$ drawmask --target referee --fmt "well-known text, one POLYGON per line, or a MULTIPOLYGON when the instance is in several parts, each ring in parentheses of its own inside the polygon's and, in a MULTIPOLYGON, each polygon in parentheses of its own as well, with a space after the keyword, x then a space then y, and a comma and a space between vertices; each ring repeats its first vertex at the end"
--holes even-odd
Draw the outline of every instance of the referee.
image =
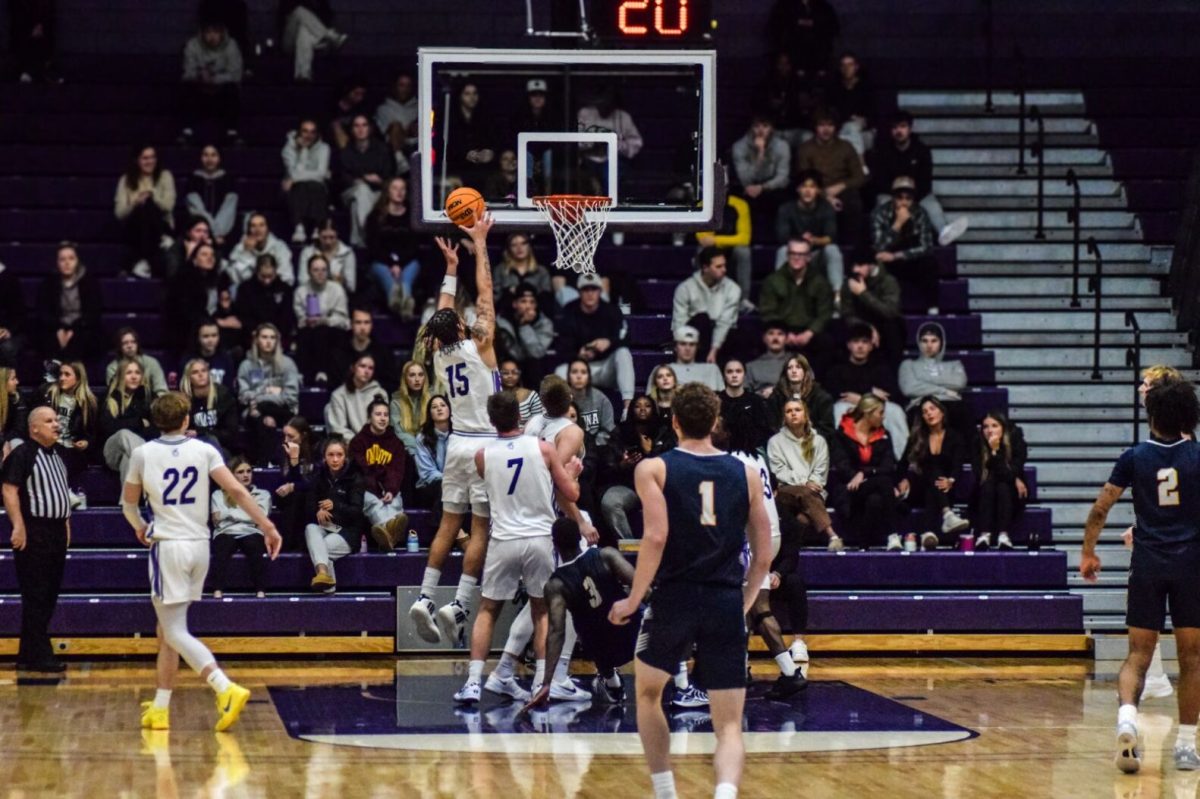
POLYGON ((58 600, 70 536, 70 509, 67 470, 58 445, 60 426, 56 412, 46 406, 33 409, 28 418, 29 439, 11 452, 3 465, 3 502, 12 524, 12 547, 22 601, 22 620, 17 669, 41 672, 64 672, 67 665, 55 657, 49 638, 48 628, 58 600))

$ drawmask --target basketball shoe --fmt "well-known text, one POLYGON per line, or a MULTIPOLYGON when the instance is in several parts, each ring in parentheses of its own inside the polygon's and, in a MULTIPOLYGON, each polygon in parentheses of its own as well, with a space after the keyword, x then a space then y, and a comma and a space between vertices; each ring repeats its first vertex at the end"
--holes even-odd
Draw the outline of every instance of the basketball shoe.
POLYGON ((1173 754, 1176 768, 1181 771, 1191 771, 1200 770, 1200 756, 1194 746, 1175 746, 1173 754))
POLYGON ((481 698, 481 687, 480 683, 472 681, 468 681, 453 695, 453 699, 456 703, 463 704, 474 704, 479 702, 481 698))
POLYGON ((531 693, 520 686, 514 677, 502 678, 493 671, 488 677, 484 685, 484 689, 492 693, 507 696, 519 702, 527 702, 531 697, 531 693))
POLYGON ((429 643, 439 643, 443 640, 434 618, 437 608, 435 603, 428 597, 422 594, 418 598, 409 609, 409 616, 420 638, 429 643))
POLYGON ((231 683, 227 689, 217 694, 216 701, 219 717, 215 728, 217 732, 225 731, 237 721, 251 694, 249 690, 235 683, 231 683))
POLYGON ((145 729, 154 730, 169 730, 169 708, 158 708, 154 706, 152 701, 146 700, 141 703, 141 727, 145 729))
POLYGON ((689 685, 686 689, 681 690, 677 690, 671 701, 672 706, 683 708, 700 708, 709 706, 709 701, 707 693, 693 685, 689 685))
POLYGON ((1138 741, 1138 733, 1136 725, 1130 722, 1123 722, 1118 724, 1117 733, 1117 752, 1115 758, 1115 765, 1123 772, 1129 774, 1136 773, 1140 769, 1141 753, 1138 741))
POLYGON ((618 680, 622 680, 618 686, 609 686, 607 680, 601 673, 594 676, 591 684, 593 697, 601 703, 614 705, 623 703, 626 695, 623 681, 618 674, 618 680))
POLYGON ((466 622, 468 618, 468 613, 456 599, 438 610, 434 618, 442 638, 453 646, 463 647, 465 643, 464 637, 466 622))

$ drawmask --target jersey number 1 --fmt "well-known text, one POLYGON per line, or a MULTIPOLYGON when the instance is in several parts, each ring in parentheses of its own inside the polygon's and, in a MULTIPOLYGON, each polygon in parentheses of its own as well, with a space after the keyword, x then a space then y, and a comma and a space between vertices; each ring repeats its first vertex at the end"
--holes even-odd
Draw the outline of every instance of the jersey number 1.
POLYGON ((714 482, 710 480, 706 480, 701 482, 698 489, 701 496, 701 505, 700 524, 703 526, 717 526, 717 520, 715 511, 714 490, 714 482))
POLYGON ((188 467, 183 470, 182 474, 174 468, 168 468, 162 476, 167 483, 162 495, 163 506, 177 505, 188 505, 196 503, 195 497, 191 493, 198 479, 198 470, 194 467, 188 467), (188 481, 181 490, 177 499, 172 494, 181 483, 181 479, 188 481))
POLYGON ((1157 483, 1158 505, 1163 506, 1178 506, 1180 502, 1178 486, 1178 471, 1174 468, 1162 468, 1156 473, 1157 483))

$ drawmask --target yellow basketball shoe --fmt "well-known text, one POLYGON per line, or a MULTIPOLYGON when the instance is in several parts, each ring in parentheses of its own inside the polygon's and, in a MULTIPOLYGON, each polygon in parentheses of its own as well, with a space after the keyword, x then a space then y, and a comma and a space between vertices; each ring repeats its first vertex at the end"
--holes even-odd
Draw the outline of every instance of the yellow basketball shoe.
POLYGON ((251 694, 249 690, 235 683, 231 683, 229 687, 217 695, 216 701, 219 717, 215 728, 217 732, 225 731, 237 721, 251 694))
POLYGON ((169 729, 169 708, 159 708, 154 706, 152 701, 148 700, 141 703, 141 728, 160 731, 169 729))

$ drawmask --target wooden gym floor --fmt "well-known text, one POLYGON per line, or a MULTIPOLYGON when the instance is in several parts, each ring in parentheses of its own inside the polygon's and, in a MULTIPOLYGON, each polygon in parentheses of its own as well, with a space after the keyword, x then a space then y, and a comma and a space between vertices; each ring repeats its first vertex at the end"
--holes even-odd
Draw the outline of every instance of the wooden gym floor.
MULTIPOLYGON (((614 799, 650 796, 647 772, 639 757, 594 754, 585 741, 605 737, 584 735, 574 742, 559 732, 554 753, 472 752, 468 741, 484 738, 464 726, 461 746, 450 743, 437 752, 314 743, 290 737, 274 696, 302 702, 332 685, 369 699, 374 686, 384 692, 432 679, 453 685, 456 663, 443 659, 312 660, 278 662, 228 661, 227 672, 256 692, 233 733, 215 735, 211 693, 191 674, 183 678, 173 701, 171 732, 144 735, 138 727, 138 701, 152 697, 153 670, 150 662, 73 662, 66 680, 15 679, 11 671, 0 679, 0 797, 332 797, 495 797, 596 797, 614 799)), ((1121 776, 1111 764, 1115 707, 1113 683, 1092 680, 1087 659, 999 659, 927 658, 820 658, 808 671, 811 680, 850 686, 914 718, 908 708, 979 734, 950 744, 914 745, 899 738, 879 738, 882 748, 749 754, 741 797, 1117 797, 1197 798, 1200 772, 1177 773, 1170 761, 1175 713, 1173 699, 1145 703, 1141 719, 1146 755, 1140 776, 1121 776)), ((680 797, 710 797, 711 773, 706 755, 692 755, 675 760, 680 797)), ((755 660, 756 677, 773 677, 771 661, 755 660)), ((816 750, 841 737, 816 735, 816 750)), ((707 735, 687 733, 701 749, 707 735)), ((853 746, 874 746, 869 733, 853 746)))

